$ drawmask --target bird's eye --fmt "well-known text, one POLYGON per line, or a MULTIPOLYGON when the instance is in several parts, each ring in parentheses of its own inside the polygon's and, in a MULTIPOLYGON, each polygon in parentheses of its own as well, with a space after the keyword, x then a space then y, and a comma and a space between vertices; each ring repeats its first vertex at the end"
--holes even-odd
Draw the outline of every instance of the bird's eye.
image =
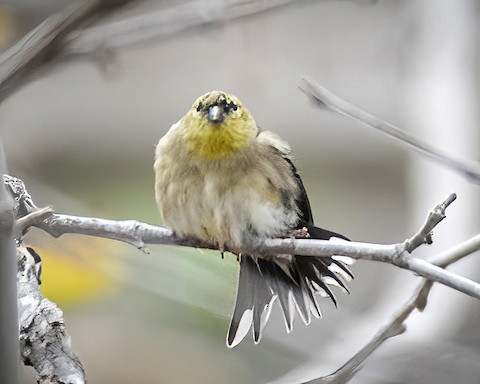
POLYGON ((203 104, 200 102, 197 107, 196 110, 198 112, 200 112, 203 108, 203 104))
POLYGON ((228 111, 232 110, 235 111, 238 109, 237 105, 233 102, 231 102, 225 106, 225 109, 228 111))

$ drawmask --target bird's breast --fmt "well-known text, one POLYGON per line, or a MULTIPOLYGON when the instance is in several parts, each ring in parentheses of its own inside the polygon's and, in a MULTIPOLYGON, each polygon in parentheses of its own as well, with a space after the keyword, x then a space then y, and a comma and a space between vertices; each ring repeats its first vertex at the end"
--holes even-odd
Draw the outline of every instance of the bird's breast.
POLYGON ((281 235, 294 226, 298 218, 295 211, 285 209, 280 192, 260 169, 254 168, 234 167, 227 170, 220 167, 206 171, 192 166, 189 171, 177 169, 175 172, 170 169, 162 174, 157 171, 156 193, 158 202, 165 224, 172 228, 179 237, 193 236, 209 243, 215 244, 221 249, 225 248, 240 251, 245 243, 256 237, 269 237, 281 235))

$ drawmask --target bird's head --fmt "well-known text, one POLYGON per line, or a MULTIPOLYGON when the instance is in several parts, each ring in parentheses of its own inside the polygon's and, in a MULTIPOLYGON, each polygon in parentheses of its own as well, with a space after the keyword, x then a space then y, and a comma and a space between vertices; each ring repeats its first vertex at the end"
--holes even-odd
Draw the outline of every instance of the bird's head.
POLYGON ((236 154, 250 144, 257 134, 258 129, 255 121, 250 113, 235 96, 219 91, 212 91, 198 98, 185 116, 181 119, 181 124, 186 142, 191 152, 200 157, 214 159, 231 156, 236 154))

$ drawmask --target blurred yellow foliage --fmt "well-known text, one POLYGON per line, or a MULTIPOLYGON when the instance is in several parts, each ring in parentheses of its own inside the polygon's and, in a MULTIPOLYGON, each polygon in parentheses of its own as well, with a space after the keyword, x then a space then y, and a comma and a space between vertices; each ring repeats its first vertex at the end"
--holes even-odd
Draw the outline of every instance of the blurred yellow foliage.
POLYGON ((7 9, 2 9, 0 6, 0 49, 4 49, 8 47, 17 36, 18 34, 18 30, 15 18, 13 12, 7 9))
POLYGON ((41 290, 46 297, 55 302, 60 306, 82 302, 96 300, 114 291, 117 282, 111 278, 110 272, 118 268, 118 263, 114 263, 114 259, 108 256, 114 247, 99 239, 91 238, 66 237, 60 239, 56 239, 54 243, 48 242, 34 248, 40 256, 42 260, 41 290))

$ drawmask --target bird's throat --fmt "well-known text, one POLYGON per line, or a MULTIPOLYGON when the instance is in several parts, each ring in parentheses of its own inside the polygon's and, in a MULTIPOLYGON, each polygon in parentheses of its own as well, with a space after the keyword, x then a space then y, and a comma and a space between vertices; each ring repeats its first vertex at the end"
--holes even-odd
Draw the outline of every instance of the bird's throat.
POLYGON ((186 137, 189 149, 196 155, 203 158, 212 159, 218 159, 232 156, 236 154, 248 145, 250 138, 247 131, 238 129, 236 127, 228 126, 224 124, 205 124, 204 126, 198 129, 191 130, 187 133, 186 137))

